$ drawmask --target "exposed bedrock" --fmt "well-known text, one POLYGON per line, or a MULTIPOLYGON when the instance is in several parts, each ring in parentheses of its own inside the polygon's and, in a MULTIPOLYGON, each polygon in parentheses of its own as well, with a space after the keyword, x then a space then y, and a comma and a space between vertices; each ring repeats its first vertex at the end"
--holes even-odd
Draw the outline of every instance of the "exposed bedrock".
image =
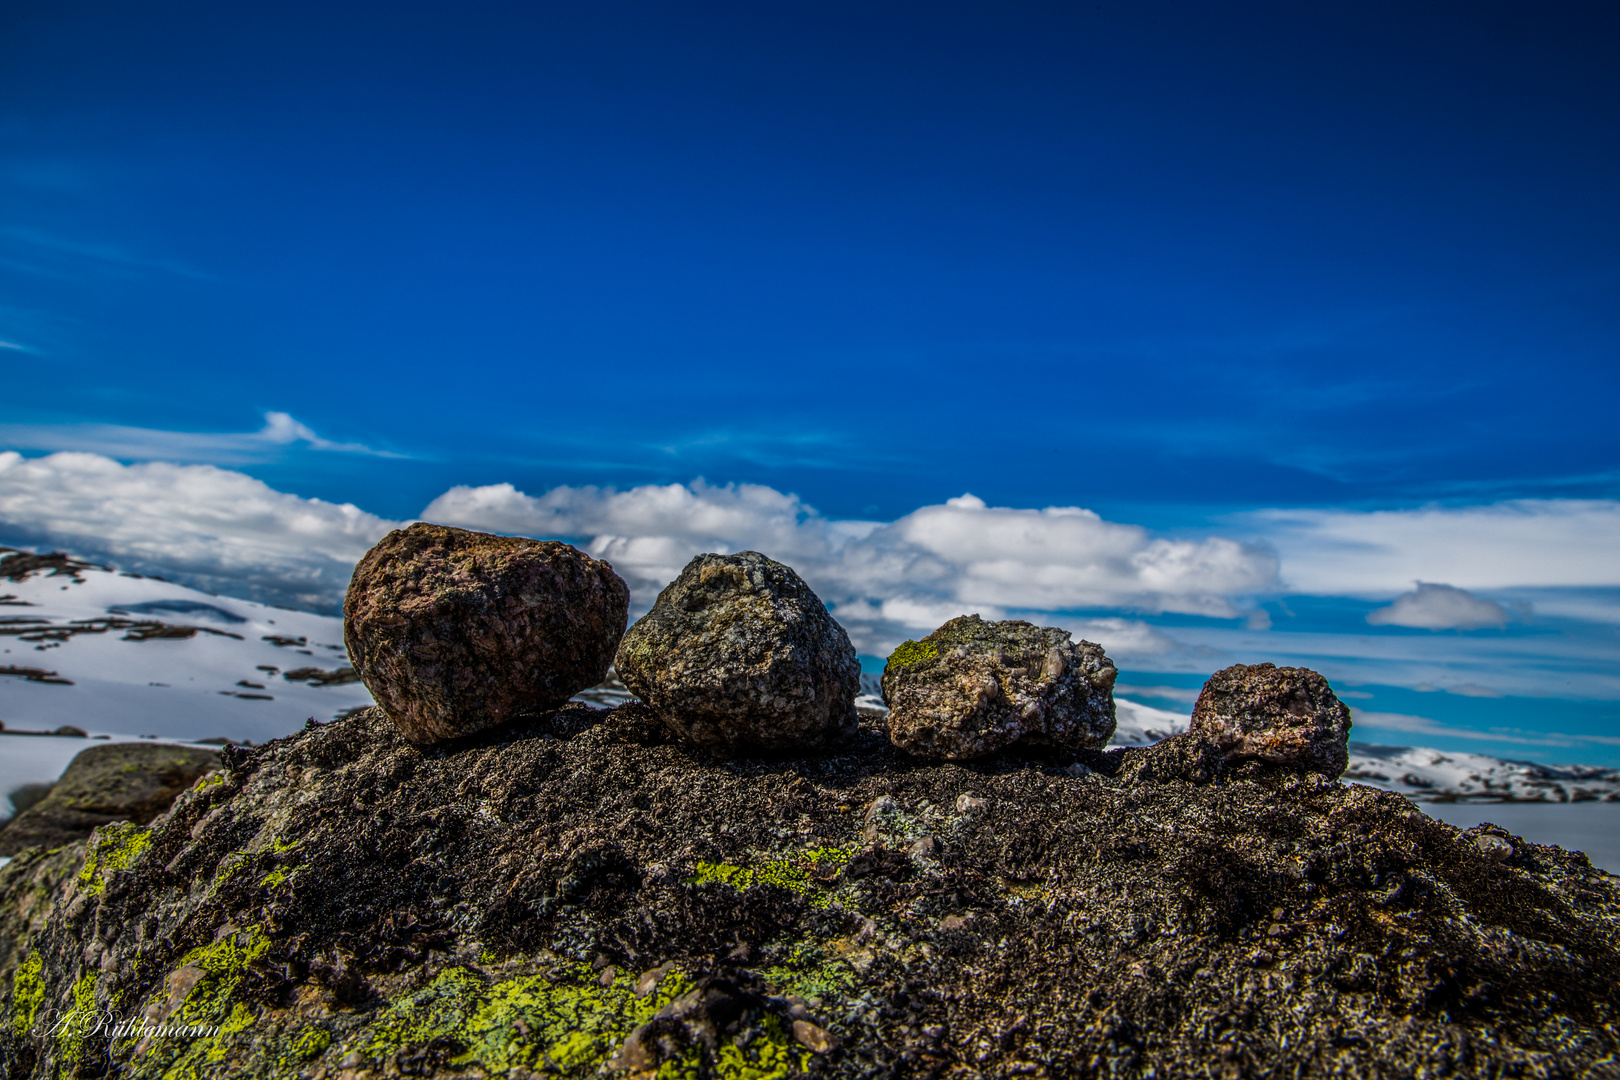
POLYGON ((1099 644, 1071 641, 1068 631, 1018 621, 986 622, 976 614, 952 619, 922 640, 903 643, 888 660, 882 682, 891 741, 911 754, 931 759, 964 760, 989 754, 1015 743, 1042 744, 1075 751, 1105 746, 1116 728, 1112 690, 1118 672, 1099 644))
POLYGON ((794 570, 753 551, 726 555, 699 554, 659 596, 652 609, 625 634, 615 665, 620 678, 672 731, 723 757, 754 749, 810 748, 836 741, 854 731, 861 669, 846 632, 794 570))
POLYGON ((491 535, 419 522, 387 534, 357 565, 344 604, 344 637, 352 663, 372 695, 411 741, 425 744, 456 737, 559 706, 575 693, 603 680, 627 622, 629 589, 608 563, 596 560, 564 543, 491 535))

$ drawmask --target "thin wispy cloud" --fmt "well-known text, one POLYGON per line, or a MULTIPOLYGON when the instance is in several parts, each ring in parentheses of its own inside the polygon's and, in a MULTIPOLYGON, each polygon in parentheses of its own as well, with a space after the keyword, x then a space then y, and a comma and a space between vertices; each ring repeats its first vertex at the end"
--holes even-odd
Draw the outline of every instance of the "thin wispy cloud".
POLYGON ((1377 712, 1351 708, 1355 729, 1365 728, 1433 737, 1472 739, 1530 746, 1570 748, 1582 743, 1605 745, 1620 745, 1620 738, 1552 732, 1536 732, 1502 728, 1480 729, 1447 725, 1423 716, 1389 712, 1377 712))
POLYGON ((354 442, 338 442, 324 438, 285 412, 266 412, 264 426, 253 432, 227 433, 187 432, 109 424, 0 424, 0 445, 46 451, 88 452, 128 461, 207 462, 234 465, 265 461, 296 446, 318 451, 396 459, 408 456, 354 442))
MULTIPOLYGON (((115 244, 65 237, 27 226, 0 226, 0 244, 25 259, 42 260, 59 268, 65 264, 116 271, 155 271, 195 280, 213 280, 213 275, 178 261, 142 255, 115 244)), ((36 265, 25 269, 42 269, 36 265)))

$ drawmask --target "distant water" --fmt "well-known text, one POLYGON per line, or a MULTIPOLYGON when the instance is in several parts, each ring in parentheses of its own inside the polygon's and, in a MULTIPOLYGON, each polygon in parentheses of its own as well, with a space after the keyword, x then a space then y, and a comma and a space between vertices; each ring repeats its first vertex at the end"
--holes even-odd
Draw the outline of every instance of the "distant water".
POLYGON ((1468 828, 1483 822, 1490 822, 1535 843, 1556 845, 1568 850, 1585 852, 1593 865, 1614 874, 1620 874, 1620 802, 1545 803, 1417 803, 1426 814, 1461 828, 1468 828))

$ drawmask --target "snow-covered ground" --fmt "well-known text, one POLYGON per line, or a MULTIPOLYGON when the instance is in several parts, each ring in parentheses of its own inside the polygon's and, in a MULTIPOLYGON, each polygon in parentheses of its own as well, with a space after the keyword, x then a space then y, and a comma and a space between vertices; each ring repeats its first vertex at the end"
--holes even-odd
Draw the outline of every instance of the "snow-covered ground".
MULTIPOLYGON (((296 731, 310 716, 324 722, 348 709, 370 705, 370 696, 349 671, 339 619, 207 594, 165 581, 67 562, 21 571, 14 556, 0 561, 0 721, 9 729, 51 730, 69 724, 90 732, 181 740, 220 737, 260 742, 296 731)), ((17 757, 28 736, 0 735, 0 756, 17 757)))

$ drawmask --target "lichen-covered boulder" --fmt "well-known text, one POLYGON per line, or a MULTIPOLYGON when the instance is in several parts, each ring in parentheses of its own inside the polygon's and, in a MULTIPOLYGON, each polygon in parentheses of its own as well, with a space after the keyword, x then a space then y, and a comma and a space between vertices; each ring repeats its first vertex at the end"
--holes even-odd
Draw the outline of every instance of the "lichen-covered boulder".
POLYGON ((1265 664, 1236 665, 1215 673, 1204 686, 1193 711, 1189 733, 1218 747, 1230 762, 1248 759, 1323 773, 1336 779, 1348 764, 1347 736, 1352 722, 1349 710, 1334 694, 1325 678, 1314 670, 1265 664))
POLYGON ((211 751, 163 743, 125 742, 90 747, 77 755, 47 794, 0 828, 0 856, 9 856, 31 847, 55 848, 89 837, 97 827, 126 819, 143 826, 164 811, 184 789, 221 765, 220 755, 211 751))
POLYGON ((859 691, 860 667, 849 638, 808 585, 790 568, 753 551, 727 555, 707 554, 696 556, 658 598, 652 609, 623 636, 615 667, 625 685, 655 711, 670 729, 719 755, 820 745, 853 732, 857 723, 854 701, 859 691))
POLYGON ((1096 749, 1107 743, 1116 728, 1112 690, 1118 672, 1099 644, 1071 641, 1069 632, 1019 621, 987 622, 972 615, 954 618, 920 641, 906 641, 889 658, 882 679, 883 698, 889 706, 889 735, 895 745, 914 755, 933 759, 964 760, 991 753, 1017 742, 1045 744, 1072 750, 1096 749))
POLYGON ((357 565, 344 604, 344 637, 351 660, 371 694, 411 741, 426 744, 472 733, 515 718, 559 706, 577 692, 600 682, 610 667, 628 618, 628 587, 607 562, 594 559, 565 543, 485 534, 419 522, 386 535, 357 565))

